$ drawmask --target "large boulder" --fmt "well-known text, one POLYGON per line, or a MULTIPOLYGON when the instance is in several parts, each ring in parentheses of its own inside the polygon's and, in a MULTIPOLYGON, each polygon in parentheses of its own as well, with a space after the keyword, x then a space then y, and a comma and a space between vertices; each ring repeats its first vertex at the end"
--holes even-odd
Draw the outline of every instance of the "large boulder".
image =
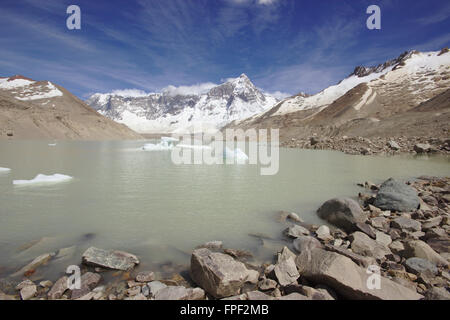
POLYGON ((337 227, 341 228, 347 232, 351 232, 355 231, 355 223, 364 223, 367 218, 360 206, 355 200, 348 198, 336 198, 327 201, 318 209, 317 213, 319 217, 327 221, 337 227))
POLYGON ((246 282, 257 283, 259 274, 254 270, 248 270, 245 265, 226 254, 211 251, 207 249, 196 249, 191 256, 191 264, 190 271, 191 277, 197 284, 214 297, 219 298, 229 297, 240 294, 241 289, 246 282))
POLYGON ((140 264, 138 258, 134 255, 126 252, 114 250, 113 251, 109 251, 93 247, 88 248, 82 256, 82 260, 84 264, 99 267, 110 269, 120 270, 127 271, 132 269, 136 264, 140 264))
POLYGON ((417 221, 410 218, 404 217, 398 217, 391 221, 391 226, 405 231, 415 232, 416 231, 421 231, 421 223, 417 221))
POLYGON ((403 183, 390 178, 382 184, 373 205, 383 210, 387 210, 403 212, 407 212, 416 210, 420 206, 420 202, 419 198, 415 189, 403 183))
POLYGON ((373 274, 355 264, 352 260, 339 254, 321 249, 314 249, 309 253, 301 254, 297 257, 296 262, 300 274, 308 280, 317 284, 323 284, 331 288, 342 296, 349 299, 366 300, 416 300, 424 298, 414 291, 398 284, 380 275, 380 288, 372 288, 367 285, 372 283, 370 278, 373 274))

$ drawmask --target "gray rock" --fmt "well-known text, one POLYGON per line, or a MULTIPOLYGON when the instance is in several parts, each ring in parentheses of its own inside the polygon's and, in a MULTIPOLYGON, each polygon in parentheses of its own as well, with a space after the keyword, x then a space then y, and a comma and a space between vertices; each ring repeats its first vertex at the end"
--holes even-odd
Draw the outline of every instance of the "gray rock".
POLYGON ((250 281, 256 284, 259 276, 258 272, 254 270, 248 270, 244 264, 234 259, 228 255, 211 251, 207 249, 196 249, 191 256, 191 263, 190 272, 192 280, 213 296, 217 298, 222 298, 240 294, 241 289, 245 283, 250 281))
POLYGON ((438 287, 432 287, 427 293, 426 295, 426 299, 429 300, 450 300, 450 295, 449 291, 444 288, 438 287))
POLYGON ((395 241, 393 241, 389 246, 389 247, 394 254, 400 254, 405 248, 402 242, 397 240, 395 241))
POLYGON ((95 288, 101 280, 101 275, 97 273, 87 272, 81 276, 81 288, 72 290, 71 299, 76 299, 81 297, 85 295, 95 288))
POLYGON ((387 232, 389 229, 389 222, 385 217, 381 217, 375 217, 371 219, 371 223, 374 228, 387 232))
POLYGON ((262 292, 258 291, 256 291, 246 292, 247 300, 251 300, 258 301, 258 300, 262 301, 273 300, 274 298, 262 292))
POLYGON ((258 284, 258 288, 262 291, 266 291, 275 289, 277 286, 277 282, 271 279, 262 279, 258 284))
POLYGON ((428 245, 428 244, 420 240, 411 240, 404 243, 405 249, 401 254, 406 258, 410 258, 415 257, 424 259, 429 261, 439 266, 447 266, 448 262, 428 245))
POLYGON ((67 276, 63 276, 63 277, 57 280, 47 295, 50 300, 60 299, 68 288, 68 278, 67 276))
POLYGON ((140 264, 138 258, 134 255, 126 252, 114 250, 115 251, 109 251, 93 247, 91 247, 84 252, 82 259, 84 264, 99 267, 110 269, 120 270, 127 271, 132 269, 136 264, 140 264))
POLYGON ((296 282, 300 275, 296 267, 295 260, 293 257, 289 257, 289 258, 279 261, 275 266, 273 271, 276 279, 281 286, 286 286, 296 282))
POLYGON ((400 147, 397 142, 396 142, 392 140, 388 142, 388 146, 393 150, 398 151, 396 150, 400 150, 400 147))
POLYGON ((36 285, 32 284, 34 285, 30 285, 23 287, 20 291, 20 293, 22 300, 28 300, 32 298, 36 295, 37 291, 37 289, 36 285))
POLYGON ((162 289, 167 287, 167 285, 159 281, 152 281, 147 284, 148 289, 149 287, 149 292, 150 296, 155 296, 158 291, 162 289))
POLYGON ((392 227, 408 231, 412 231, 412 232, 421 230, 421 226, 420 222, 417 221, 409 218, 403 217, 399 217, 391 221, 391 225, 392 227))
POLYGON ((326 244, 325 249, 329 251, 335 252, 349 258, 358 265, 362 267, 366 268, 371 265, 375 265, 377 264, 375 258, 371 257, 368 257, 357 254, 352 251, 345 248, 327 245, 326 244))
POLYGON ((420 154, 421 153, 426 153, 430 151, 431 149, 431 145, 427 144, 417 144, 415 145, 414 146, 414 150, 415 152, 420 154))
POLYGON ((375 206, 383 210, 389 210, 393 211, 406 212, 413 211, 418 209, 420 203, 419 198, 415 189, 405 184, 391 178, 382 184, 374 202, 375 206))
POLYGON ((142 287, 141 292, 145 297, 151 296, 150 295, 150 290, 148 286, 146 285, 142 287))
POLYGON ((157 291, 155 296, 155 300, 203 300, 205 297, 205 291, 200 288, 194 288, 196 289, 181 287, 183 286, 168 286, 157 291))
POLYGON ((306 286, 302 286, 301 290, 303 294, 307 297, 312 300, 335 300, 335 298, 331 295, 327 289, 323 288, 314 288, 306 286))
POLYGON ((329 241, 334 239, 330 232, 330 230, 328 226, 325 225, 321 225, 316 231, 317 238, 324 241, 329 241))
POLYGON ((432 275, 437 275, 438 271, 438 269, 435 264, 434 264, 427 260, 419 258, 413 257, 414 258, 410 258, 405 261, 405 265, 407 270, 412 273, 418 275, 422 273, 428 273, 432 275))
POLYGON ((139 282, 150 282, 154 280, 155 276, 154 272, 150 271, 141 271, 143 272, 139 272, 136 276, 136 281, 139 282))
POLYGON ((377 242, 386 247, 388 247, 392 242, 392 240, 390 236, 385 233, 378 231, 376 233, 376 242, 377 242))
POLYGON ((310 234, 309 230, 301 226, 297 225, 289 227, 283 232, 287 235, 287 236, 292 238, 296 238, 310 234))
POLYGON ((360 254, 366 256, 371 256, 377 259, 383 259, 387 255, 391 253, 391 252, 388 248, 372 239, 364 233, 360 232, 355 232, 350 236, 352 242, 351 247, 354 253, 360 254))
POLYGON ((298 268, 303 277, 313 282, 326 285, 342 296, 349 299, 366 300, 378 299, 387 300, 418 300, 423 297, 410 289, 402 286, 380 275, 380 289, 370 289, 367 285, 369 278, 372 274, 366 272, 366 269, 358 266, 350 259, 339 254, 321 249, 315 249, 309 254, 301 254, 297 257, 296 262, 298 268))
POLYGON ((355 224, 356 230, 356 231, 360 231, 366 234, 373 239, 377 238, 376 237, 375 232, 371 226, 369 224, 365 223, 359 223, 359 222, 355 224))
POLYGON ((36 285, 30 280, 28 279, 26 280, 25 280, 21 282, 17 285, 15 289, 18 290, 20 290, 24 288, 24 287, 36 285))
POLYGON ((315 238, 311 236, 301 236, 293 241, 293 245, 295 250, 300 253, 301 252, 311 250, 314 248, 321 248, 322 244, 315 238))
POLYGON ((360 206, 355 200, 348 198, 337 198, 326 201, 317 211, 319 217, 327 221, 331 224, 342 229, 347 232, 353 232, 355 229, 355 224, 359 222, 364 223, 366 220, 366 216, 362 210, 360 206))

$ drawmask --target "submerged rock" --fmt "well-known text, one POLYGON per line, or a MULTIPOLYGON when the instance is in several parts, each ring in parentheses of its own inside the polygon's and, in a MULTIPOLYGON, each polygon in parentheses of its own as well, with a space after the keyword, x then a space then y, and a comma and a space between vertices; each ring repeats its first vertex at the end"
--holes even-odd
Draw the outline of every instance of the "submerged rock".
POLYGON ((419 208, 420 203, 419 198, 415 189, 403 183, 390 178, 382 184, 378 193, 375 199, 374 206, 375 206, 383 210, 388 210, 402 212, 406 212, 413 211, 419 208))
POLYGON ((82 257, 83 264, 110 269, 120 270, 127 271, 132 269, 135 265, 139 264, 138 258, 134 255, 126 252, 120 251, 107 251, 99 248, 91 247, 85 251, 82 257))
POLYGON ((50 253, 46 253, 46 254, 41 255, 36 258, 31 262, 15 273, 11 275, 12 277, 21 276, 22 276, 27 273, 33 271, 38 267, 45 264, 49 261, 51 260, 54 255, 55 254, 50 253))
POLYGON ((221 253, 213 252, 207 249, 196 249, 191 256, 191 265, 190 269, 191 277, 196 283, 214 297, 221 298, 232 296, 240 294, 241 289, 246 282, 256 283, 258 280, 258 272, 253 270, 248 270, 242 262, 237 261, 229 255, 221 253))

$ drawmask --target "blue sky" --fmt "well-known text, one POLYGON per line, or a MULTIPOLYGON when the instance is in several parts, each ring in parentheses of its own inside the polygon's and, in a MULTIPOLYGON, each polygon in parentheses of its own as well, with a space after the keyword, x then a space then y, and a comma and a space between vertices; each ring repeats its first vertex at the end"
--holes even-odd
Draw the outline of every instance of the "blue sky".
POLYGON ((136 89, 154 93, 170 85, 202 87, 204 83, 220 83, 226 79, 246 73, 257 86, 270 93, 294 94, 300 92, 315 93, 347 76, 358 65, 374 65, 395 57, 406 50, 438 50, 450 44, 450 0, 411 1, 407 0, 317 0, 129 0, 80 0, 2 0, 0 6, 0 76, 22 74, 37 80, 50 80, 65 87, 80 97, 85 99, 90 93, 126 89, 136 89), (380 5, 382 14, 382 30, 368 30, 366 26, 366 8, 372 4, 380 5), (67 30, 66 25, 66 7, 72 4, 80 5, 82 15, 81 30, 67 30))

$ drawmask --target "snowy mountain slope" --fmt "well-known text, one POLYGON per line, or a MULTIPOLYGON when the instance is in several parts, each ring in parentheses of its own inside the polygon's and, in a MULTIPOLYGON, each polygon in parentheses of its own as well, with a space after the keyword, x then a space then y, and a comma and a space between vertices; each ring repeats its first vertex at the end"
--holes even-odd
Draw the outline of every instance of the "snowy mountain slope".
MULTIPOLYGON (((308 97, 301 95, 286 99, 270 110, 266 112, 241 121, 234 122, 228 127, 251 128, 280 128, 284 139, 303 136, 307 137, 312 133, 328 136, 338 134, 344 135, 354 133, 361 135, 369 131, 373 134, 389 134, 389 132, 382 133, 382 128, 388 128, 383 124, 392 118, 400 119, 402 115, 419 123, 422 117, 424 123, 433 123, 433 117, 447 117, 448 113, 443 104, 444 113, 432 112, 411 113, 417 106, 437 96, 450 89, 450 52, 446 49, 433 52, 421 52, 413 51, 402 54, 399 58, 387 62, 376 67, 367 68, 358 66, 350 76, 336 85, 328 88, 316 95, 308 97)), ((389 129, 393 135, 396 131, 409 132, 413 135, 414 128, 396 128, 390 120, 389 129)), ((430 125, 430 129, 440 132, 446 128, 434 128, 430 125)))
POLYGON ((158 133, 187 132, 197 125, 202 125, 204 131, 216 131, 232 121, 243 119, 271 108, 278 101, 273 97, 263 93, 258 90, 244 73, 239 77, 228 81, 220 85, 209 88, 204 92, 191 94, 187 93, 182 94, 176 90, 166 90, 161 93, 154 93, 134 95, 129 95, 113 93, 103 94, 98 93, 91 96, 86 102, 100 113, 141 133, 158 133))
POLYGON ((137 139, 142 137, 125 126, 114 122, 99 114, 62 87, 47 81, 37 81, 21 76, 5 77, 0 78, 0 139, 66 139, 89 140, 114 139, 137 139))

